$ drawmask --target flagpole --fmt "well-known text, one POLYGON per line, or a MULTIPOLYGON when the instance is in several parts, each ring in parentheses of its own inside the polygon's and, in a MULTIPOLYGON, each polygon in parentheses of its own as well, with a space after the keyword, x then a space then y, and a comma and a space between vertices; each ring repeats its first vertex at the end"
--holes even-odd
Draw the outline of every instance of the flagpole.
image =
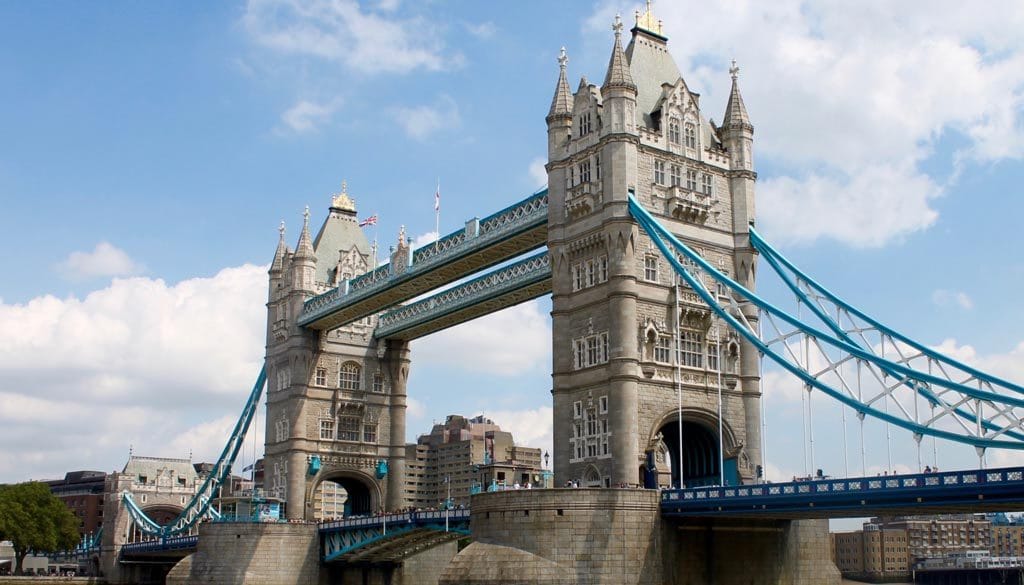
POLYGON ((435 252, 437 251, 439 240, 439 221, 440 199, 440 189, 439 176, 437 180, 437 185, 435 195, 435 252))
MULTIPOLYGON (((378 251, 378 237, 377 239, 378 231, 377 224, 375 221, 374 226, 374 230, 373 253, 373 263, 371 267, 371 271, 376 269, 378 265, 377 253, 378 251)), ((377 215, 377 211, 374 214, 375 218, 377 215)))

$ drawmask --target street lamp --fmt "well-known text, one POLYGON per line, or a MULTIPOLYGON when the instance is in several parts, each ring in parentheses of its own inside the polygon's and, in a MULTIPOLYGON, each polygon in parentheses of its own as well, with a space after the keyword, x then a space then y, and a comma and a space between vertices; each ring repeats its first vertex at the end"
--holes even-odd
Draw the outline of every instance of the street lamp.
POLYGON ((549 452, 545 451, 543 456, 544 458, 544 468, 547 469, 548 467, 550 456, 549 452))

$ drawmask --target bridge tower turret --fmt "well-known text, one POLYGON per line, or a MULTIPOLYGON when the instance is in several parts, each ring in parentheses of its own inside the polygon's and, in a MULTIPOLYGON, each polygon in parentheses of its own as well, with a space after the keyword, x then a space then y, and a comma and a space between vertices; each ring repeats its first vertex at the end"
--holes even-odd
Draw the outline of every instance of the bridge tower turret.
POLYGON ((698 95, 687 86, 667 48, 667 38, 648 4, 645 14, 637 12, 628 47, 622 49, 622 21, 616 16, 612 52, 600 91, 584 78, 571 98, 572 107, 566 116, 567 90, 564 55, 554 100, 548 116, 549 249, 553 270, 553 381, 555 482, 575 480, 586 486, 679 482, 680 473, 687 484, 718 482, 724 468, 727 481, 752 480, 759 455, 759 402, 756 352, 740 346, 738 340, 685 285, 677 286, 676 275, 629 215, 627 201, 631 193, 664 224, 716 266, 733 275, 749 245, 744 225, 753 218, 752 127, 739 125, 733 135, 718 128, 701 113, 698 95), (717 389, 722 385, 722 444, 718 441, 717 389))
MULTIPOLYGON (((733 244, 735 251, 733 265, 737 281, 749 290, 756 291, 756 264, 758 254, 750 243, 749 228, 755 221, 755 206, 754 187, 756 179, 753 163, 753 128, 738 86, 739 69, 734 59, 729 72, 732 79, 731 89, 720 132, 723 144, 729 155, 729 170, 727 174, 733 205, 733 244)), ((758 353, 752 344, 741 338, 739 368, 740 385, 744 401, 748 428, 760 428, 761 392, 758 353)), ((756 462, 760 462, 762 452, 761 433, 749 433, 746 447, 748 455, 756 462)), ((759 317, 757 309, 750 305, 744 305, 742 311, 751 325, 757 328, 759 317)))
POLYGON ((305 302, 316 295, 347 286, 348 280, 372 269, 372 249, 358 224, 355 205, 344 184, 341 193, 333 197, 326 219, 314 238, 310 233, 308 209, 294 253, 285 247, 283 230, 270 268, 266 363, 268 384, 264 474, 267 493, 285 500, 289 519, 312 519, 373 512, 382 509, 404 507, 405 379, 394 379, 395 371, 407 375, 408 347, 381 347, 372 336, 376 315, 331 330, 319 331, 297 325, 305 302), (406 364, 406 369, 396 368, 395 363, 406 364))

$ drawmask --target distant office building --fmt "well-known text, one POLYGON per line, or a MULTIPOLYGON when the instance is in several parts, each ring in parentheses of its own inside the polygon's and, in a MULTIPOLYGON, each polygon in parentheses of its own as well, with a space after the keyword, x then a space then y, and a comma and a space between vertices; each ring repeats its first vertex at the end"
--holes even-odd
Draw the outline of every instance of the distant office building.
POLYGON ((102 525, 103 517, 104 485, 107 473, 99 471, 82 470, 78 471, 67 472, 63 479, 45 481, 52 493, 64 502, 67 507, 72 511, 78 520, 78 529, 80 536, 95 532, 102 525))
POLYGON ((909 558, 911 563, 921 559, 943 557, 951 553, 982 549, 988 549, 991 541, 991 523, 983 514, 952 514, 948 515, 873 518, 866 526, 873 524, 892 529, 905 529, 907 533, 909 558))
MULTIPOLYGON (((970 551, 988 551, 992 545, 994 531, 993 522, 981 514, 961 514, 957 515, 911 516, 872 518, 861 531, 832 534, 833 558, 837 567, 844 575, 876 580, 906 576, 915 565, 929 559, 943 559, 970 551)), ((1016 525, 1016 542, 1010 526, 1000 532, 1008 546, 1015 542, 1020 546, 1020 531, 1024 526, 1016 525)), ((1012 557, 1015 553, 997 553, 1012 557)))
POLYGON ((833 559, 837 567, 844 576, 860 577, 872 580, 881 580, 889 578, 900 579, 909 574, 910 565, 907 550, 907 530, 900 528, 892 528, 866 523, 863 530, 854 532, 832 534, 833 559))
POLYGON ((444 424, 435 424, 429 434, 421 435, 415 444, 407 445, 407 472, 406 499, 418 507, 427 508, 441 505, 450 495, 454 505, 467 504, 474 489, 486 489, 492 483, 509 487, 538 483, 543 476, 540 449, 516 446, 512 434, 503 430, 491 420, 481 416, 468 419, 459 415, 449 415, 444 424))
POLYGON ((991 539, 989 550, 992 556, 999 557, 1024 557, 1024 520, 1020 517, 1010 517, 1005 514, 1000 513, 987 516, 991 523, 991 539))

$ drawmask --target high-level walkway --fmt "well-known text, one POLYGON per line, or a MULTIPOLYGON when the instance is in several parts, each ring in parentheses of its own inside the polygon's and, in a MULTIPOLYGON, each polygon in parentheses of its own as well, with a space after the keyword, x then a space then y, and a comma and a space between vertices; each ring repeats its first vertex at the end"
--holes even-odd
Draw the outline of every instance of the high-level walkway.
POLYGON ((435 244, 423 246, 412 252, 406 264, 391 262, 345 282, 341 286, 308 300, 298 321, 300 325, 318 330, 333 329, 384 310, 545 245, 547 240, 548 193, 546 189, 485 218, 468 222, 466 227, 441 238, 435 244))

